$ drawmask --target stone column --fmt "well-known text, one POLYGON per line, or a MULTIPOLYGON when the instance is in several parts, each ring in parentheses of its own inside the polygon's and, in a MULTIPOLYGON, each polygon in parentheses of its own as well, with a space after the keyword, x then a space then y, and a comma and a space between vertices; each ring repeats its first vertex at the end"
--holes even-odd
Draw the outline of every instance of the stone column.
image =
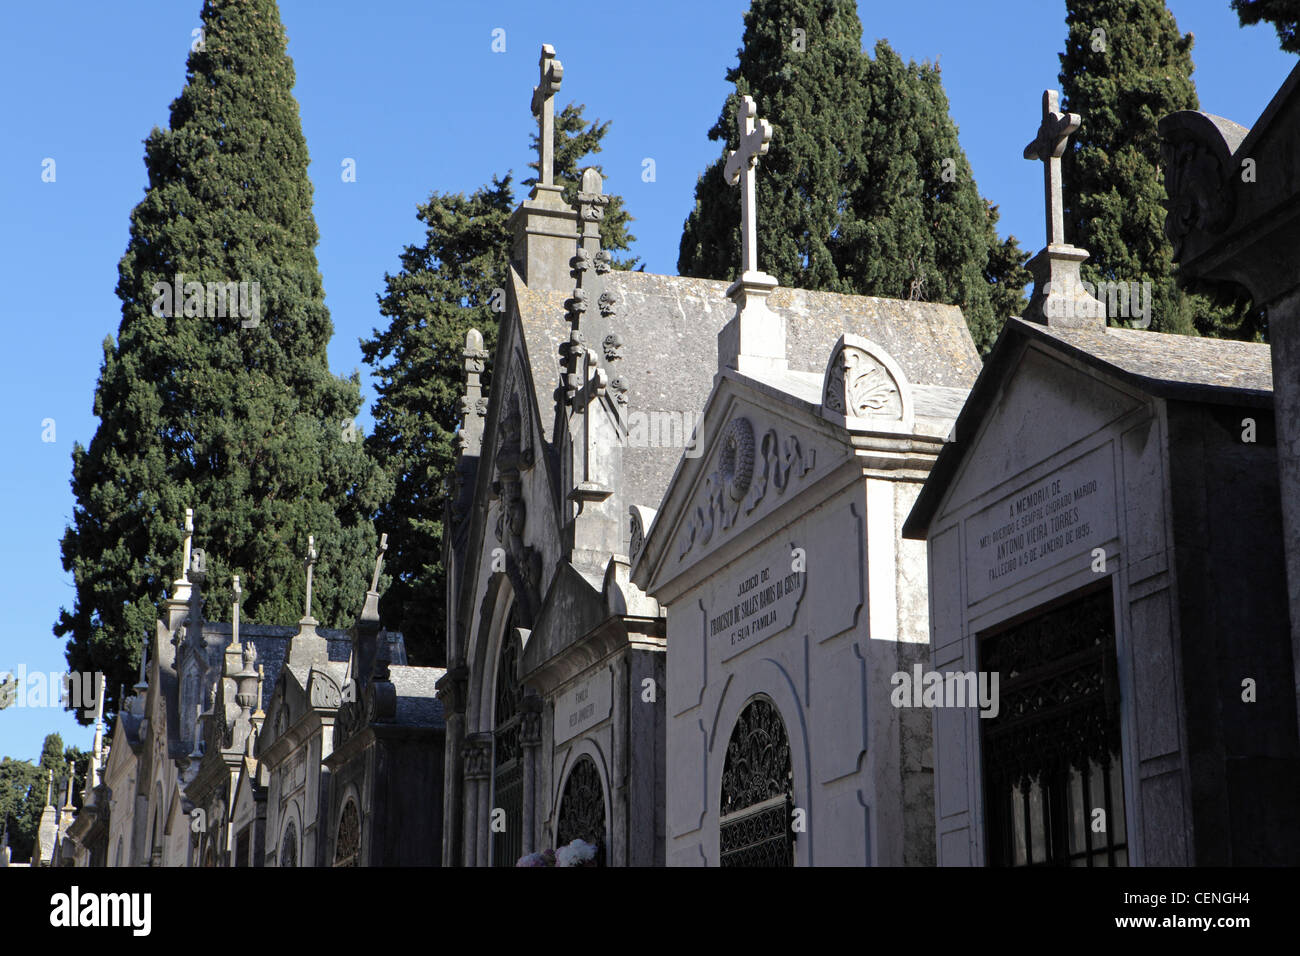
POLYGON ((629 669, 628 652, 624 649, 614 666, 613 685, 615 689, 613 707, 614 726, 610 773, 610 805, 608 865, 618 868, 629 865, 632 824, 628 809, 629 749, 634 742, 630 724, 632 692, 629 682, 629 669))
POLYGON ((537 694, 529 694, 521 701, 521 740, 523 751, 523 764, 522 851, 525 855, 536 851, 537 817, 537 772, 542 726, 541 713, 543 701, 537 694))
POLYGON ((489 732, 466 735, 464 746, 465 810, 465 866, 486 866, 489 848, 486 830, 490 817, 490 777, 492 762, 492 736, 489 732))
POLYGON ((1300 714, 1300 288, 1269 304, 1267 310, 1272 359, 1276 437, 1281 496, 1283 544, 1285 549, 1289 607, 1291 612, 1291 639, 1293 654, 1293 675, 1297 698, 1297 709, 1300 714))
POLYGON ((462 663, 449 670, 437 685, 438 696, 443 704, 446 723, 444 764, 443 829, 442 864, 447 867, 465 865, 467 858, 464 853, 464 827, 466 789, 463 770, 464 748, 466 723, 465 712, 468 670, 462 663))

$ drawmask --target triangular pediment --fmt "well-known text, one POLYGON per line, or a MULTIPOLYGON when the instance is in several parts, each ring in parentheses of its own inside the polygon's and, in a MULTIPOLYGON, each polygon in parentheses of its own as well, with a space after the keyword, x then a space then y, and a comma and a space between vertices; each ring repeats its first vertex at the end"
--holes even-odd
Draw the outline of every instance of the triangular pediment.
POLYGON ((1030 468, 1084 440, 1139 407, 1148 398, 1132 387, 1095 368, 1084 366, 1039 342, 1029 342, 1014 363, 1010 364, 972 440, 965 446, 962 462, 936 513, 942 515, 952 502, 967 502, 1005 483, 1030 468))
POLYGON ((818 402, 730 372, 720 378, 705 408, 697 443, 682 458, 642 548, 634 558, 633 579, 651 593, 764 520, 852 454, 847 432, 822 417, 818 402))

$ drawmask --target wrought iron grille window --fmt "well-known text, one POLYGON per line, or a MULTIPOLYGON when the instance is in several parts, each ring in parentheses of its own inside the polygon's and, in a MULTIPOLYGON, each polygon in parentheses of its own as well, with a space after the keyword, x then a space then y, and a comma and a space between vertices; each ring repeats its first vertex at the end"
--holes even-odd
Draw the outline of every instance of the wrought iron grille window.
POLYGON ((783 722, 775 706, 766 698, 756 698, 744 708, 732 732, 725 755, 720 806, 720 865, 731 867, 788 867, 794 864, 794 835, 792 830, 793 780, 790 746, 783 722))
POLYGON ((578 759, 569 774, 560 804, 556 828, 556 846, 565 846, 577 838, 597 846, 596 865, 604 867, 606 859, 606 825, 604 793, 595 761, 585 755, 578 759))
POLYGON ((241 868, 247 868, 250 864, 250 827, 246 827, 238 834, 236 845, 235 862, 235 866, 241 868))
POLYGON ((1025 622, 980 638, 981 669, 999 674, 1000 706, 997 718, 979 720, 983 737, 983 765, 988 865, 999 866, 1124 866, 1128 865, 1119 720, 1119 705, 1111 589, 1099 590, 1025 622))
POLYGON ((499 657, 495 683, 494 738, 493 810, 504 809, 504 829, 499 831, 493 825, 492 842, 492 862, 494 866, 513 867, 522 854, 522 800, 523 796, 520 691, 517 679, 517 650, 513 637, 515 621, 513 611, 508 619, 499 657))
POLYGON ((296 826, 291 821, 287 828, 283 839, 280 854, 279 867, 292 868, 297 866, 297 849, 296 826))
POLYGON ((360 826, 359 813, 355 802, 349 798, 346 802, 340 818, 336 840, 334 867, 360 867, 360 826))

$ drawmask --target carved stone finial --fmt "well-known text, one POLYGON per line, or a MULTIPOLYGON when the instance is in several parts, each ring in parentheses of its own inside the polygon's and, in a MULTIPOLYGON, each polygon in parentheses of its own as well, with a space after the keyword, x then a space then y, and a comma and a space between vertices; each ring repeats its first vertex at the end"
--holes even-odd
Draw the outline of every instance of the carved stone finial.
POLYGON ((184 523, 185 535, 181 580, 188 582, 188 575, 191 557, 192 539, 194 529, 193 514, 193 508, 185 508, 185 525, 184 523))
POLYGON ((306 572, 305 608, 303 621, 314 621, 311 611, 312 597, 313 570, 318 558, 318 554, 314 546, 314 536, 309 534, 307 553, 304 560, 304 565, 306 572))
POLYGON ((240 602, 242 595, 242 590, 239 576, 235 575, 232 579, 232 590, 233 594, 232 607, 232 643, 239 643, 240 602))
POLYGON ((142 693, 147 690, 146 674, 147 670, 147 656, 149 644, 150 643, 147 628, 143 640, 138 682, 133 689, 138 693, 142 693))
POLYGON ((380 575, 381 575, 384 557, 388 547, 387 540, 387 533, 382 533, 370 590, 372 592, 377 592, 380 575))

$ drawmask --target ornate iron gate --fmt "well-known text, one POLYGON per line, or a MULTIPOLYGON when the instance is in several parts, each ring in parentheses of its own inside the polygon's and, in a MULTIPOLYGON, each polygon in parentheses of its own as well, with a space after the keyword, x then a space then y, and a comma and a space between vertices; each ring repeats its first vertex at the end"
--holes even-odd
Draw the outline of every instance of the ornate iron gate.
POLYGON ((998 717, 981 720, 988 865, 1124 866, 1128 861, 1124 814, 1118 690, 1111 588, 1106 587, 1015 626, 980 637, 981 670, 999 673, 1000 703, 998 717))
POLYGON ((726 867, 788 867, 794 865, 794 836, 792 828, 793 786, 789 740, 779 713, 767 698, 756 698, 741 712, 728 744, 723 769, 719 833, 720 865, 726 867))
POLYGON ((596 865, 604 867, 606 860, 606 824, 604 792, 595 762, 584 754, 574 765, 568 777, 560 804, 556 828, 556 847, 565 846, 577 838, 597 846, 596 865))
POLYGON ((516 673, 517 650, 513 639, 514 617, 511 613, 503 640, 496 677, 494 746, 493 803, 489 824, 492 834, 492 866, 513 867, 522 854, 522 811, 523 795, 520 696, 516 673), (498 829, 499 811, 504 811, 504 829, 498 829))

